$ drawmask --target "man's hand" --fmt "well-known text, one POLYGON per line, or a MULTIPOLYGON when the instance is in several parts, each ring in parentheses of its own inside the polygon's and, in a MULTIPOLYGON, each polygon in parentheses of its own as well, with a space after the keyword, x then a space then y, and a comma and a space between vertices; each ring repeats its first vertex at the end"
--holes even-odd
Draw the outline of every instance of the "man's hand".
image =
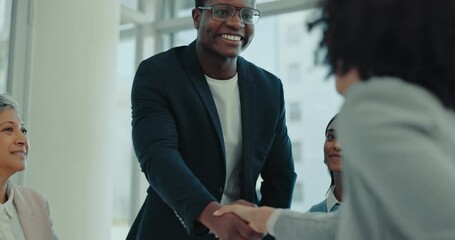
MULTIPOLYGON (((222 216, 215 216, 212 214, 222 206, 216 202, 212 202, 208 204, 199 217, 198 220, 211 230, 216 236, 222 240, 258 240, 262 238, 263 234, 256 232, 249 227, 247 223, 234 214, 225 214, 222 216)), ((241 203, 246 204, 246 201, 242 201, 241 203)))
POLYGON ((247 222, 250 227, 255 231, 261 233, 267 233, 267 222, 270 217, 275 209, 270 207, 262 207, 258 208, 256 207, 252 207, 236 204, 231 205, 223 206, 213 214, 215 216, 219 216, 223 217, 227 214, 229 215, 233 213, 235 214, 247 222))

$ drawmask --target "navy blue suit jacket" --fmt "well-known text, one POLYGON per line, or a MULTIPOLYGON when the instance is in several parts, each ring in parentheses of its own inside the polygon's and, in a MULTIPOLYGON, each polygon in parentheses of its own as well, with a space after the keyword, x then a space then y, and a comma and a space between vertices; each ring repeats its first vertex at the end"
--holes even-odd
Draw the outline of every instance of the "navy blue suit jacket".
MULTIPOLYGON (((147 197, 131 229, 127 239, 203 239, 197 236, 208 232, 196 219, 210 201, 220 201, 225 183, 225 152, 221 126, 215 103, 196 54, 195 41, 188 46, 174 48, 143 61, 137 70, 132 89, 132 132, 134 148, 142 170, 150 184, 147 197)), ((285 122, 285 108, 282 83, 276 76, 239 57, 237 65, 241 106, 243 149, 240 178, 241 198, 262 205, 284 208, 289 208, 296 176, 294 169, 290 143, 285 122), (263 180, 261 187, 261 200, 256 196, 256 182, 260 173, 263 180)))

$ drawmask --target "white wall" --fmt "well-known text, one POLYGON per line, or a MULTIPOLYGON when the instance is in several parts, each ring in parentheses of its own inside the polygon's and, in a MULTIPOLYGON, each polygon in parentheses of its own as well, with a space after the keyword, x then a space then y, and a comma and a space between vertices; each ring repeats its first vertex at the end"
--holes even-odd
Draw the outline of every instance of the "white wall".
POLYGON ((30 19, 31 29, 30 40, 30 67, 23 71, 29 71, 28 104, 27 120, 31 145, 28 165, 25 174, 25 184, 41 192, 49 201, 55 229, 60 238, 66 240, 96 240, 109 239, 112 217, 112 177, 110 163, 115 128, 112 120, 115 104, 115 74, 119 16, 119 2, 115 0, 32 0, 30 19))

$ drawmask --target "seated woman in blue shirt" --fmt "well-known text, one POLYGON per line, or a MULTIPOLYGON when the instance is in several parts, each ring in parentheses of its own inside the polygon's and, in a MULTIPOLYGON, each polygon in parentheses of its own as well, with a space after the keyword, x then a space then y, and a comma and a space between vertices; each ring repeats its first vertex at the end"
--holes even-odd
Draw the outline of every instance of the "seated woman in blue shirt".
POLYGON ((341 203, 342 199, 342 191, 341 168, 341 154, 340 156, 341 148, 336 137, 336 125, 335 120, 337 115, 335 115, 329 122, 325 130, 324 157, 324 162, 327 166, 330 174, 331 180, 330 188, 329 188, 326 199, 310 208, 309 212, 331 212, 337 210, 341 203))

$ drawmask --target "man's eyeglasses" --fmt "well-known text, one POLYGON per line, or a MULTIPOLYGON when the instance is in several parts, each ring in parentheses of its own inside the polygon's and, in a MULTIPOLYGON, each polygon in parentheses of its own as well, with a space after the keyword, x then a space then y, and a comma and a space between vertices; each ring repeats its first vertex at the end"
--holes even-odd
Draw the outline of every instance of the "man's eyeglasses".
POLYGON ((228 5, 220 4, 221 5, 216 5, 208 7, 198 7, 198 9, 205 10, 211 10, 212 12, 212 17, 217 20, 223 21, 227 21, 231 19, 234 15, 237 9, 239 11, 241 20, 245 24, 253 24, 257 23, 258 20, 261 15, 261 14, 257 9, 251 8, 240 8, 228 5))

